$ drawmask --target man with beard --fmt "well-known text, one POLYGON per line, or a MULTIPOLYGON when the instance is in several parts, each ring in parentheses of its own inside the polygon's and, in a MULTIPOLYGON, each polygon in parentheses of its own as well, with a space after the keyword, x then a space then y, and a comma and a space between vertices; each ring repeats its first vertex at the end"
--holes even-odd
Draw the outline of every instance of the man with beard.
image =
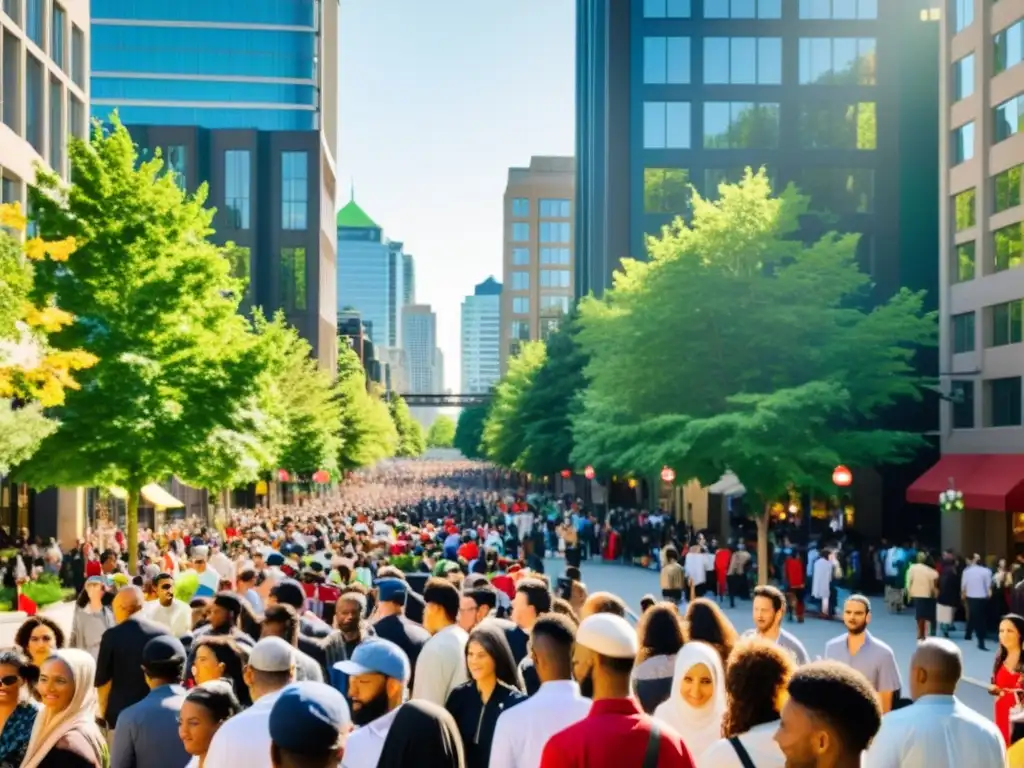
POLYGON ((174 593, 174 577, 168 573, 161 573, 153 580, 157 595, 157 600, 147 603, 144 608, 144 615, 151 620, 167 628, 170 634, 176 638, 180 638, 190 632, 192 615, 189 604, 177 599, 174 593))
POLYGON ((893 651, 888 645, 877 639, 867 630, 871 616, 870 601, 864 595, 855 594, 848 598, 844 606, 844 622, 848 632, 826 643, 824 658, 844 663, 863 674, 878 693, 883 714, 890 711, 901 687, 901 678, 898 665, 893 651))
POLYGON ((350 660, 337 663, 334 667, 349 677, 348 693, 353 723, 360 728, 348 737, 342 764, 342 768, 376 768, 387 736, 398 709, 403 704, 411 669, 409 659, 400 647, 390 641, 374 638, 359 645, 350 660))
POLYGON ((862 756, 880 727, 881 717, 878 702, 867 680, 856 671, 836 662, 822 661, 799 668, 788 683, 788 695, 775 738, 786 759, 786 768, 860 768, 862 756))
POLYGON ((786 608, 786 598, 778 588, 770 585, 761 585, 754 588, 752 604, 752 617, 755 628, 744 633, 744 637, 759 637, 776 644, 790 652, 798 664, 806 664, 811 660, 801 641, 793 634, 782 628, 782 624, 786 608))
POLYGON ((337 599, 334 617, 335 631, 322 643, 325 662, 329 673, 328 682, 339 691, 346 693, 348 689, 348 681, 346 675, 337 669, 337 663, 350 660, 358 646, 365 640, 375 635, 374 629, 364 621, 367 607, 366 597, 362 593, 346 592, 337 599))
POLYGON ((404 609, 409 588, 405 581, 385 577, 377 582, 378 595, 377 620, 373 625, 374 631, 378 637, 388 640, 399 646, 405 654, 414 670, 421 650, 430 638, 430 634, 421 626, 407 619, 404 615, 404 609))

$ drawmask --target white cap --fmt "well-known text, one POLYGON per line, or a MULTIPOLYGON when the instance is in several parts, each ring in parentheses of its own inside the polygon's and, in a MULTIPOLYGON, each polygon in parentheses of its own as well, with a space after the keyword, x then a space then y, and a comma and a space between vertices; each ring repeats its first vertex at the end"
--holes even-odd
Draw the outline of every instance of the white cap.
POLYGON ((575 642, 593 651, 602 656, 619 659, 634 658, 638 651, 638 641, 636 632, 624 618, 613 614, 599 613, 588 617, 581 622, 576 634, 575 642))
POLYGON ((248 663, 254 670, 271 673, 285 672, 290 670, 294 665, 295 652, 292 646, 279 637, 273 636, 261 639, 255 644, 250 652, 248 663))
POLYGON ((192 555, 193 559, 199 559, 204 560, 208 559, 209 553, 209 548, 204 545, 198 545, 192 548, 192 555))

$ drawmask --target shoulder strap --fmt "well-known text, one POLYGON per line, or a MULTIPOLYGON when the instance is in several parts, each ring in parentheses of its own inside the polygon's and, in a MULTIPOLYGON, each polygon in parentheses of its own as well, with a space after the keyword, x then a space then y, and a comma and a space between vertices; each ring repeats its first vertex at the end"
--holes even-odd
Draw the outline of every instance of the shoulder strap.
POLYGON ((731 737, 729 741, 733 748, 743 768, 756 768, 749 754, 744 746, 740 741, 738 737, 731 737))
POLYGON ((660 748, 661 730, 657 722, 653 718, 650 722, 651 726, 649 739, 647 745, 642 768, 657 768, 659 757, 660 748))

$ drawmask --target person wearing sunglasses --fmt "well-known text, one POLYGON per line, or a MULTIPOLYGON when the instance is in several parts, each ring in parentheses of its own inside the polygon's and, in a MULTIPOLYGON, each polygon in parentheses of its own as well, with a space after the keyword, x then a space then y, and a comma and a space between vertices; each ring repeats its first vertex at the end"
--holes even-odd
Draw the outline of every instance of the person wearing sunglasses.
POLYGON ((172 636, 180 638, 190 632, 192 628, 192 611, 188 603, 176 599, 174 592, 174 579, 172 575, 167 573, 161 573, 153 580, 157 595, 157 600, 147 603, 145 610, 146 617, 155 622, 165 627, 172 636))
POLYGON ((85 650, 97 660, 102 634, 116 623, 110 607, 104 604, 106 588, 103 578, 99 576, 92 576, 87 579, 84 587, 77 599, 68 647, 85 650))
POLYGON ((37 673, 28 658, 18 650, 0 651, 0 766, 19 766, 24 759, 38 711, 36 704, 28 697, 28 688, 37 673))

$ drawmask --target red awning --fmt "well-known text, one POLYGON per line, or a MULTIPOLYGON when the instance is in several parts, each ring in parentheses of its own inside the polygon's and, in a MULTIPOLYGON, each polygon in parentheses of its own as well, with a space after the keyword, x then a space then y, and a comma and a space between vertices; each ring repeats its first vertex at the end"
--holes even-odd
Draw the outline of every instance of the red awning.
POLYGON ((951 487, 963 492, 965 508, 999 511, 1024 511, 1024 454, 946 454, 907 489, 906 498, 911 503, 938 505, 938 495, 951 487))

